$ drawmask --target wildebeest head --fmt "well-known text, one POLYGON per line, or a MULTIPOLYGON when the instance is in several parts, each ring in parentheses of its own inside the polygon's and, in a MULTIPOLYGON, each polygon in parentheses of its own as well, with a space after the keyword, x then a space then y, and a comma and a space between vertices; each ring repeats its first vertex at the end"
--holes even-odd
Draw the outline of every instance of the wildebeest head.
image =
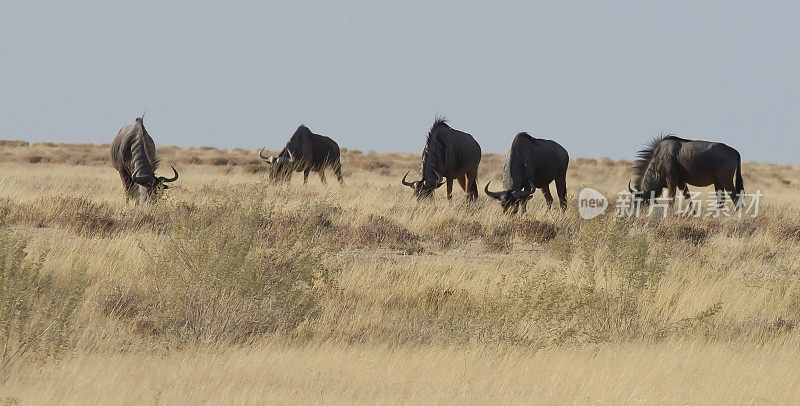
POLYGON ((146 175, 134 174, 133 179, 134 183, 138 184, 146 188, 147 196, 153 201, 160 191, 169 189, 168 183, 176 181, 178 178, 178 174, 174 167, 170 167, 173 171, 173 177, 169 178, 162 176, 156 176, 153 174, 146 175))
POLYGON ((442 176, 435 172, 434 172, 437 177, 436 179, 423 179, 418 181, 410 182, 406 180, 407 176, 410 172, 409 170, 404 176, 401 182, 404 185, 412 188, 417 199, 420 200, 431 198, 434 191, 445 183, 442 176))
POLYGON ((285 181, 289 181, 296 162, 294 156, 289 148, 284 149, 277 157, 269 156, 265 156, 263 153, 264 148, 262 148, 259 155, 264 161, 270 165, 269 175, 271 180, 278 182, 285 181))
POLYGON ((515 190, 506 190, 498 192, 490 192, 489 187, 490 181, 485 185, 485 193, 490 197, 499 201, 503 211, 505 213, 511 210, 511 214, 516 214, 519 208, 519 204, 525 199, 526 199, 535 192, 534 188, 515 190))

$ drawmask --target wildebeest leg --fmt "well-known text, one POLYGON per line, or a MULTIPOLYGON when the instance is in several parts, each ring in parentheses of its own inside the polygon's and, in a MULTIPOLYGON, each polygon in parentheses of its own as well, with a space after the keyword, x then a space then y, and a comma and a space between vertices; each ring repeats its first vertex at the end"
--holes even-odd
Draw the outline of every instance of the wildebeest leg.
POLYGON ((526 197, 520 200, 522 201, 520 202, 521 206, 521 210, 522 214, 526 214, 527 204, 530 199, 530 197, 526 197))
POLYGON ((567 207, 567 196, 566 179, 566 175, 556 178, 555 182, 557 194, 562 211, 565 211, 567 207))
POLYGON ((343 177, 342 175, 341 164, 338 160, 337 162, 333 164, 333 170, 335 175, 336 175, 338 181, 342 186, 344 183, 343 177))
POLYGON ((133 199, 138 204, 138 196, 139 192, 138 187, 133 181, 130 174, 126 172, 119 172, 122 181, 124 190, 126 197, 126 203, 133 199))
POLYGON ((306 168, 304 171, 304 179, 303 181, 304 185, 307 184, 307 180, 310 173, 310 168, 306 168))
POLYGON ((674 206, 677 185, 673 181, 669 180, 667 182, 667 187, 669 202, 669 206, 672 207, 674 206))
POLYGON ((447 199, 449 200, 453 199, 452 198, 453 178, 448 177, 446 180, 447 195, 447 199))
POLYGON ((466 180, 466 176, 464 175, 463 175, 459 177, 458 176, 457 180, 460 186, 464 192, 468 192, 466 180))
POLYGON ((690 193, 688 187, 688 186, 684 183, 678 185, 678 187, 682 192, 682 194, 684 198, 687 202, 686 213, 694 213, 693 208, 693 206, 694 202, 692 202, 690 193))
POLYGON ((542 187, 540 188, 545 198, 548 209, 550 209, 552 205, 553 199, 550 190, 549 184, 542 187))
POLYGON ((478 197, 477 180, 477 169, 472 173, 468 173, 466 176, 466 182, 467 186, 466 190, 467 194, 467 201, 476 201, 478 197))
POLYGON ((739 193, 736 189, 732 181, 725 182, 724 188, 727 192, 733 203, 736 211, 741 210, 743 202, 739 193))
POLYGON ((325 169, 323 168, 318 172, 321 182, 325 185, 327 184, 325 176, 325 169))
POLYGON ((719 208, 720 208, 724 207, 725 201, 724 187, 720 184, 720 183, 716 182, 714 184, 716 195, 717 204, 719 208))

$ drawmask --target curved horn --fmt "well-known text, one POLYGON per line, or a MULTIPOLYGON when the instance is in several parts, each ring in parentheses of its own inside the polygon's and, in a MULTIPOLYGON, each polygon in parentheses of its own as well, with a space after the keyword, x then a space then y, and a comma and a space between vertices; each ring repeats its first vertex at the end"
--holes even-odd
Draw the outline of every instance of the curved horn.
POLYGON ((293 155, 290 149, 287 148, 286 150, 289 156, 289 160, 290 162, 294 162, 295 160, 293 155))
POLYGON ((485 193, 490 197, 499 200, 501 197, 503 193, 504 192, 493 192, 489 191, 489 186, 490 182, 488 182, 485 187, 485 193))
POLYGON ((402 182, 403 185, 414 188, 414 184, 412 182, 408 182, 406 179, 407 175, 410 173, 410 169, 404 176, 401 182, 402 182))
POLYGON ((172 182, 176 181, 178 178, 178 174, 174 167, 171 166, 172 169, 174 173, 174 177, 170 178, 163 177, 159 177, 160 180, 165 183, 172 182))
POLYGON ((270 160, 268 159, 272 157, 264 156, 263 154, 263 150, 266 148, 264 147, 263 146, 259 152, 259 157, 265 161, 270 160))
POLYGON ((636 194, 636 193, 631 187, 631 180, 629 180, 628 189, 631 194, 636 194))

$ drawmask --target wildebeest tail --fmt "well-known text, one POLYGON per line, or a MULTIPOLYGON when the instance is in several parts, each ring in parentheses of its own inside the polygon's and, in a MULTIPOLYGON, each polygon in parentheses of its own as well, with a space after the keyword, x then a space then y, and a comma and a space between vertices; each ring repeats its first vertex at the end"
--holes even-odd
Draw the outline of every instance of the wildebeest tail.
POLYGON ((737 194, 744 193, 743 178, 742 179, 741 168, 741 158, 742 157, 738 156, 736 173, 735 182, 735 193, 737 194))

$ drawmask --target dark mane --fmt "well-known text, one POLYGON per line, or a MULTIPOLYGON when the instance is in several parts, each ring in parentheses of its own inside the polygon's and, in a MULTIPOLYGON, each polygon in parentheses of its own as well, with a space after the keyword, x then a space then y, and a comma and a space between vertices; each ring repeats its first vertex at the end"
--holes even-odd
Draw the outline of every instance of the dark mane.
POLYGON ((436 128, 442 125, 449 127, 447 124, 448 121, 445 116, 439 116, 436 117, 434 122, 429 131, 428 136, 429 140, 431 136, 436 128))
POLYGON ((437 116, 429 131, 424 149, 422 155, 422 161, 420 171, 424 180, 425 175, 425 170, 426 163, 435 167, 440 166, 441 143, 436 139, 434 137, 435 130, 441 126, 450 128, 447 123, 447 119, 443 116, 437 116))
POLYGON ((531 136, 531 135, 526 132, 521 132, 517 134, 517 137, 523 137, 527 138, 532 141, 536 140, 535 139, 535 138, 531 136))
POLYGON ((156 150, 154 142, 145 128, 142 117, 136 117, 133 130, 139 138, 132 144, 132 148, 141 148, 144 152, 144 156, 147 160, 147 163, 150 167, 150 171, 153 172, 159 167, 161 160, 161 156, 156 150))
POLYGON ((665 140, 672 140, 684 142, 688 142, 692 141, 687 139, 681 138, 671 134, 668 134, 662 137, 665 140))
POLYGON ((290 139, 290 142, 296 139, 296 137, 306 134, 310 134, 311 133, 310 129, 303 124, 301 124, 295 131, 290 139))
POLYGON ((649 142, 645 148, 637 152, 637 159, 634 164, 633 168, 634 180, 634 184, 636 188, 640 188, 641 182, 653 157, 654 151, 663 140, 672 140, 687 141, 678 137, 677 137, 672 134, 666 134, 662 133, 649 142))

